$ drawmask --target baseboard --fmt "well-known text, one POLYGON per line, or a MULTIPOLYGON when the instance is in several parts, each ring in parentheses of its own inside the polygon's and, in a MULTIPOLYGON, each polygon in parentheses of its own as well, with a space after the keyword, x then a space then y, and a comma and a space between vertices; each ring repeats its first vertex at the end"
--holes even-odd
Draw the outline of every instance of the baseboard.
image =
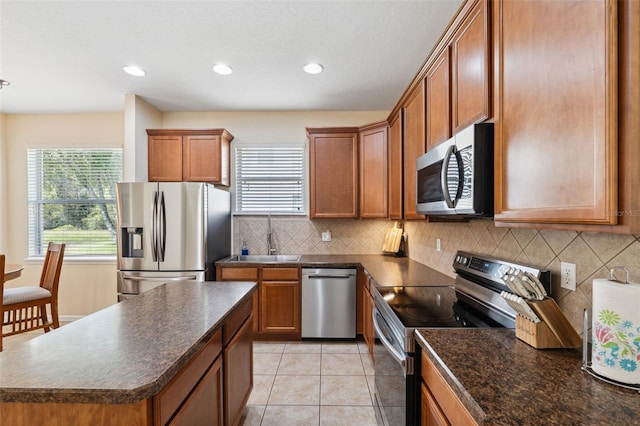
POLYGON ((60 315, 59 318, 59 322, 63 323, 70 322, 83 318, 85 316, 77 315, 60 315))

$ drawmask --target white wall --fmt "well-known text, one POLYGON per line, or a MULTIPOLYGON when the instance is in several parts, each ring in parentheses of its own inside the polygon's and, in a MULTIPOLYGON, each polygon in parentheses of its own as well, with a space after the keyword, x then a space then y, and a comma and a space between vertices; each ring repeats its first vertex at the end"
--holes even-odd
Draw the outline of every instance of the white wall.
MULTIPOLYGON (((10 183, 5 195, 3 191, 1 209, 7 220, 5 249, 9 263, 17 263, 26 265, 21 278, 8 282, 6 286, 29 285, 38 285, 42 265, 42 261, 28 260, 27 158, 26 154, 29 147, 83 146, 122 147, 124 132, 124 118, 122 113, 95 113, 93 114, 5 115, 5 135, 7 176, 10 183)), ((76 262, 66 257, 61 275, 59 295, 59 314, 72 316, 89 314, 116 302, 116 275, 115 260, 104 262, 76 262)))
POLYGON ((148 179, 148 149, 146 129, 162 127, 162 112, 151 105, 138 96, 133 94, 127 94, 125 97, 125 125, 124 162, 124 181, 129 182, 146 182, 148 179))
POLYGON ((163 128, 226 128, 234 137, 232 144, 243 143, 304 142, 306 138, 305 127, 360 126, 385 119, 388 115, 389 111, 268 111, 246 112, 223 111, 225 112, 213 112, 163 113, 163 128))
POLYGON ((7 155, 5 131, 5 115, 0 112, 0 253, 5 253, 7 248, 7 215, 8 211, 7 204, 8 200, 7 171, 7 155))

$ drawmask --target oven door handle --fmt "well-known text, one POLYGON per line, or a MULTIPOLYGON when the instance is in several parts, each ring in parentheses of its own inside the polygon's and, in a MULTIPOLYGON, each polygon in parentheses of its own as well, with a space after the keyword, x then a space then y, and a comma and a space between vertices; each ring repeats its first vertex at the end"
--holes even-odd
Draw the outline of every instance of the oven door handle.
POLYGON ((383 345, 389 352, 392 356, 401 366, 403 371, 403 374, 406 378, 407 372, 407 365, 406 356, 395 348, 389 340, 388 336, 383 333, 381 328, 378 322, 378 318, 383 321, 384 320, 378 310, 374 308, 372 317, 375 331, 380 340, 383 345))

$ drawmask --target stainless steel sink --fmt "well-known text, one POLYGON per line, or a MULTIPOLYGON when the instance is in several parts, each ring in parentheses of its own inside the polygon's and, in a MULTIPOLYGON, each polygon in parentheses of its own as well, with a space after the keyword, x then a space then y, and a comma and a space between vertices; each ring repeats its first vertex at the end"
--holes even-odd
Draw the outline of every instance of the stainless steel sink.
POLYGON ((260 263, 295 263, 299 261, 301 257, 300 255, 242 255, 238 256, 233 256, 226 261, 231 262, 237 262, 260 263))

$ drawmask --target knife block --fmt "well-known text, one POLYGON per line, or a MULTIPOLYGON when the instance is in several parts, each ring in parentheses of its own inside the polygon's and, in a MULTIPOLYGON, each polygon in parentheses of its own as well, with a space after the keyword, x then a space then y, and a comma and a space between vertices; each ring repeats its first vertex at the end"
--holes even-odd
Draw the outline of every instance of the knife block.
POLYGON ((536 323, 518 314, 516 317, 516 337, 533 347, 537 349, 563 348, 564 347, 553 333, 547 324, 543 321, 536 323))
POLYGON ((554 299, 548 297, 542 300, 536 300, 527 302, 541 320, 538 324, 526 319, 520 315, 516 315, 516 337, 537 349, 564 348, 576 348, 582 346, 582 339, 578 334, 559 308, 554 299))

